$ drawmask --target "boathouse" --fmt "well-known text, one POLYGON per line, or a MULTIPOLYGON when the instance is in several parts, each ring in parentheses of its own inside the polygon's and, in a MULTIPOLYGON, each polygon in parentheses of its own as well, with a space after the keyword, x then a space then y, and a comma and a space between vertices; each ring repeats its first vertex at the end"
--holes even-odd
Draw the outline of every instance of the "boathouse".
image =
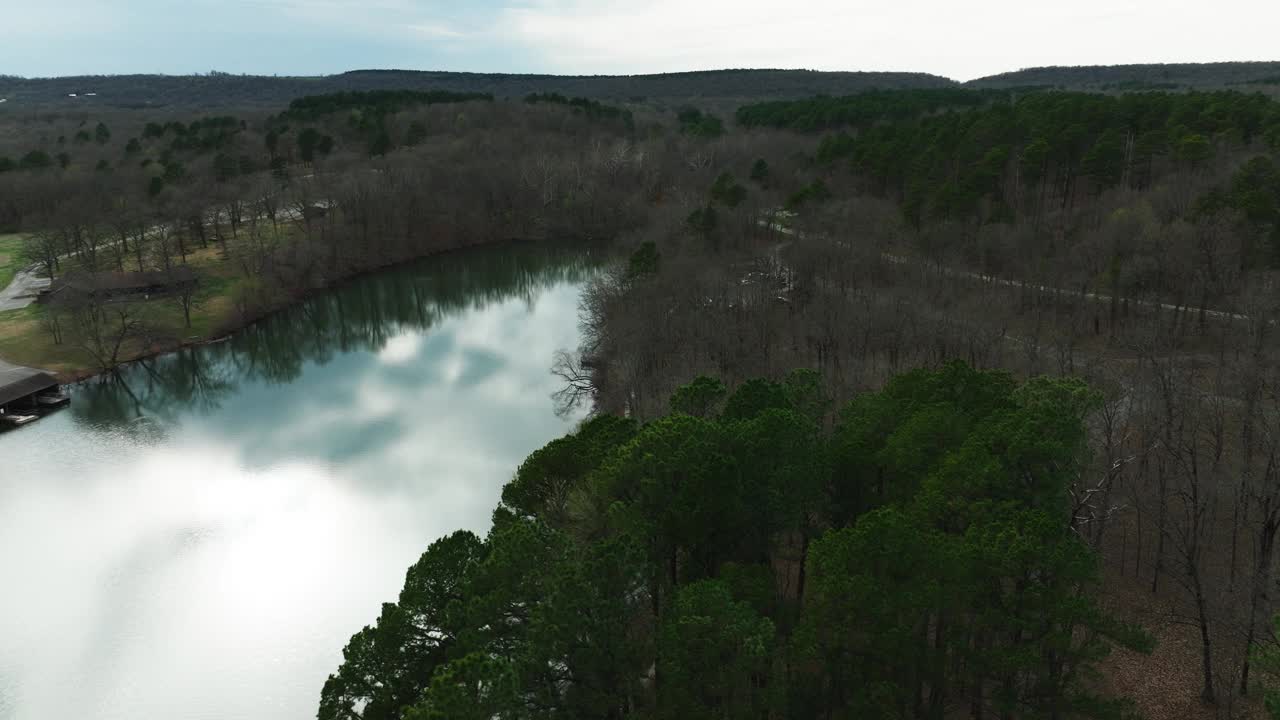
POLYGON ((10 415, 21 414, 25 411, 36 409, 40 404, 39 397, 58 390, 59 382, 52 376, 42 371, 26 367, 10 365, 0 360, 0 418, 10 415))

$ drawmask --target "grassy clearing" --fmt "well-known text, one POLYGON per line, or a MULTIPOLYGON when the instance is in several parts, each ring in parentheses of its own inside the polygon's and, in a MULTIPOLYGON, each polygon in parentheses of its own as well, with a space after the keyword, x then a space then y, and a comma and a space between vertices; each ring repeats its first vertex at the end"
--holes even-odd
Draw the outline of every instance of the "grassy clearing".
MULTIPOLYGON (((189 261, 201 276, 201 283, 191 314, 191 327, 186 327, 181 305, 177 297, 162 297, 139 303, 139 316, 164 348, 209 338, 228 324, 234 313, 233 293, 240 280, 235 268, 221 257, 215 248, 191 254, 189 261)), ((73 375, 96 371, 93 357, 73 340, 74 333, 64 320, 64 342, 57 345, 43 322, 49 309, 39 303, 22 309, 0 313, 0 356, 11 362, 73 375)), ((149 354, 161 348, 134 342, 122 347, 120 360, 124 361, 149 354)))
POLYGON ((21 258, 23 236, 15 234, 0 234, 0 289, 7 287, 15 274, 26 264, 21 258))
POLYGON ((69 344, 55 345, 51 336, 42 326, 41 317, 44 311, 44 307, 33 305, 23 309, 0 313, 0 357, 14 363, 70 374, 81 372, 92 367, 92 357, 81 349, 69 344))

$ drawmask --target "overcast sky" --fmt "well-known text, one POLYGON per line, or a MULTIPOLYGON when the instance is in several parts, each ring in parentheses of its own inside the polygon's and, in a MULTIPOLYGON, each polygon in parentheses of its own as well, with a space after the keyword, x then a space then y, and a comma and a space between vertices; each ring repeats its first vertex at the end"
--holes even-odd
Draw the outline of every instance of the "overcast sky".
POLYGON ((923 71, 963 80, 1031 66, 1280 59, 1280 3, 1273 0, 971 0, 771 0, 209 0, 0 0, 0 74, 39 76, 79 74, 230 72, 234 73, 316 75, 365 68, 388 68, 586 74, 642 73, 742 67, 923 71))

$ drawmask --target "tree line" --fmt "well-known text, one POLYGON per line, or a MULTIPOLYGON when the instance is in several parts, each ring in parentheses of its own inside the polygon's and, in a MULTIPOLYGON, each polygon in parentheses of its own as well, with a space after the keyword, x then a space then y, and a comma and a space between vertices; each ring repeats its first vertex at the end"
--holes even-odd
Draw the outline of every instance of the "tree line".
POLYGON ((589 117, 601 119, 619 120, 633 127, 634 120, 631 111, 621 107, 602 103, 598 101, 583 97, 567 97, 559 93, 532 93, 525 97, 525 102, 530 104, 545 103, 552 103, 567 106, 584 113, 589 117))
POLYGON ((353 638, 321 695, 322 718, 491 718, 954 717, 1122 717, 1127 705, 1092 693, 1085 678, 1113 644, 1144 652, 1151 639, 1102 610, 1092 592, 1098 562, 1072 517, 1072 489, 1079 480, 1087 434, 1082 419, 1100 400, 1080 381, 1040 378, 1020 385, 1007 375, 957 364, 909 373, 833 412, 830 397, 816 373, 798 370, 779 382, 752 379, 731 391, 717 379, 701 376, 672 394, 669 414, 643 423, 606 414, 530 455, 505 488, 486 539, 463 530, 435 542, 408 572, 401 596, 353 638))
POLYGON ((374 91, 353 91, 304 96, 290 101, 288 109, 279 116, 285 120, 305 121, 340 112, 357 112, 378 115, 391 114, 424 105, 482 100, 493 101, 493 95, 486 93, 463 93, 447 91, 378 90, 374 91))
POLYGON ((1177 63, 1094 66, 1058 66, 1031 68, 976 79, 965 84, 972 87, 987 88, 1034 85, 1047 85, 1060 88, 1137 90, 1197 87, 1206 88, 1269 82, 1276 85, 1275 79, 1280 73, 1280 62, 1214 62, 1210 63, 1177 63))

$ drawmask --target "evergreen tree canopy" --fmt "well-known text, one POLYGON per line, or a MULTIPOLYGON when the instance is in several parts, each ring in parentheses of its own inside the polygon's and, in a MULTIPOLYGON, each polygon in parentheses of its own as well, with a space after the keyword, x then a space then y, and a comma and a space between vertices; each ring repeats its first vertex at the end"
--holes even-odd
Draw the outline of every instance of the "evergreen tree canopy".
POLYGON ((1083 469, 1084 417, 1096 407, 1097 395, 1075 379, 1035 379, 1019 385, 1007 375, 955 364, 908 373, 846 405, 830 431, 825 390, 813 371, 795 371, 782 381, 752 380, 729 392, 716 378, 701 377, 674 393, 671 414, 638 427, 633 420, 601 415, 529 456, 506 488, 486 540, 462 531, 434 543, 409 571, 401 597, 352 639, 322 694, 320 720, 390 718, 875 718, 943 718, 957 707, 1007 718, 1120 718, 1128 705, 1092 694, 1089 675, 1113 645, 1149 651, 1146 634, 1109 617, 1092 597, 1098 558, 1073 530, 1068 491, 1083 469))

